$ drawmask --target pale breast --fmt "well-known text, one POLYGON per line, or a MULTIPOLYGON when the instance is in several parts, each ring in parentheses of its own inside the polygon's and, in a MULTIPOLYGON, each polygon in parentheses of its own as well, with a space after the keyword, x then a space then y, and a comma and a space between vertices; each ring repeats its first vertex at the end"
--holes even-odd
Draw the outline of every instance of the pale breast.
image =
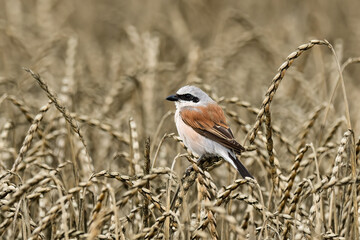
POLYGON ((207 152, 205 149, 207 139, 206 139, 202 136, 193 130, 191 127, 184 123, 178 111, 176 111, 175 116, 175 121, 179 136, 182 140, 187 148, 188 148, 193 152, 200 156, 206 153, 207 152))

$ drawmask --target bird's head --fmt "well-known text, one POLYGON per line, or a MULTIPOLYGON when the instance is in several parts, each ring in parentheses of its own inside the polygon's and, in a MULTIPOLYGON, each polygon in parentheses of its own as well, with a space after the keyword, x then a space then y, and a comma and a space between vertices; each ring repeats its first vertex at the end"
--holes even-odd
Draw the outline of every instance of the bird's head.
POLYGON ((177 108, 180 109, 183 107, 190 107, 205 106, 210 103, 214 103, 214 101, 203 91, 199 88, 194 86, 188 86, 190 85, 180 88, 176 93, 176 94, 168 96, 166 100, 175 102, 177 108))

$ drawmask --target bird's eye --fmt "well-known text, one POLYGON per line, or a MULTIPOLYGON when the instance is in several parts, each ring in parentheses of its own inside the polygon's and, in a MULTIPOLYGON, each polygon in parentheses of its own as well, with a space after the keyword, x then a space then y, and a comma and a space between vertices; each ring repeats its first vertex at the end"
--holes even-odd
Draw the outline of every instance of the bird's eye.
POLYGON ((181 100, 186 101, 191 101, 195 103, 199 102, 199 98, 192 95, 192 94, 186 93, 188 94, 178 95, 181 100))
POLYGON ((193 96, 190 94, 185 94, 184 97, 185 100, 192 100, 193 96))

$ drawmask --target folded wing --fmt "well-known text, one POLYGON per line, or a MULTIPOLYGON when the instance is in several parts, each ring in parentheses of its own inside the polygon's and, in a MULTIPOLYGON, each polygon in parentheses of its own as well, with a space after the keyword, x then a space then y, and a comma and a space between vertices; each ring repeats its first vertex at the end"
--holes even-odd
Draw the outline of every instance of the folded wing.
POLYGON ((230 149, 234 150, 235 153, 240 154, 244 149, 234 138, 233 134, 231 130, 227 124, 223 111, 217 104, 209 104, 207 107, 185 108, 180 113, 183 121, 201 135, 206 137, 230 149))

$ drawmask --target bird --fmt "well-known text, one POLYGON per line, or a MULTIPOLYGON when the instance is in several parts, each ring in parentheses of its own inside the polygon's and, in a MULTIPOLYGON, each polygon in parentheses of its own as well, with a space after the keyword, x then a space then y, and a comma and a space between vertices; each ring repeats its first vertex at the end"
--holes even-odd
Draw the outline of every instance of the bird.
POLYGON ((166 100, 175 102, 176 110, 174 118, 176 127, 180 138, 188 149, 200 156, 199 160, 207 154, 220 156, 221 157, 232 165, 240 174, 244 178, 248 177, 253 178, 253 177, 237 157, 236 154, 240 155, 245 150, 243 146, 236 141, 232 132, 228 124, 222 108, 209 96, 204 91, 197 87, 188 85, 182 87, 173 95, 168 96, 166 100))

